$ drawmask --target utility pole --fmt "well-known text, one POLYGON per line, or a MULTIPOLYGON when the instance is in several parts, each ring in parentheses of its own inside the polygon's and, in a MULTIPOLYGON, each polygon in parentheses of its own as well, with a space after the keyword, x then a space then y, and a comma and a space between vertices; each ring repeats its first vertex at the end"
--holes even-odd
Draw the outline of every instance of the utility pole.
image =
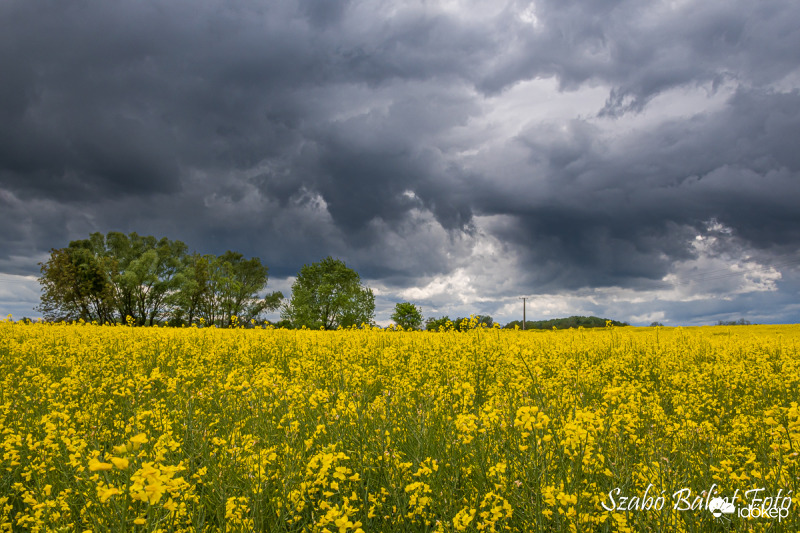
POLYGON ((526 301, 527 297, 520 297, 519 299, 523 300, 523 318, 522 329, 525 330, 526 314, 526 301))

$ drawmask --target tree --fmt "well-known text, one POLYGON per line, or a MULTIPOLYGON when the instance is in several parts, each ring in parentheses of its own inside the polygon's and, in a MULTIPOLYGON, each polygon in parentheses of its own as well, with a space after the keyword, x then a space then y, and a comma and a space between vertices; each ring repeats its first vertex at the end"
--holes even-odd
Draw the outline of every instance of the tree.
POLYGON ((111 290, 112 299, 120 320, 125 321, 127 316, 133 317, 138 325, 153 324, 168 312, 169 295, 177 289, 180 279, 178 275, 185 263, 186 247, 184 243, 163 238, 159 240, 152 236, 139 236, 135 231, 128 235, 118 232, 109 232, 105 238, 99 233, 92 234, 88 240, 74 241, 69 246, 89 251, 102 261, 111 290))
MULTIPOLYGON (((581 327, 586 328, 605 328, 610 321, 611 325, 620 327, 629 325, 627 323, 594 316, 572 316, 565 318, 559 318, 547 320, 530 321, 526 321, 526 330, 539 329, 550 330, 554 328, 559 329, 577 328, 581 327)), ((513 321, 508 323, 505 327, 511 329, 516 325, 521 326, 521 321, 513 321)))
POLYGON ((452 322, 448 316, 444 316, 437 319, 430 317, 426 322, 426 331, 440 331, 440 327, 445 330, 454 327, 452 322))
POLYGON ((220 315, 210 321, 222 325, 230 325, 233 316, 237 317, 242 321, 248 321, 259 318, 264 311, 270 311, 278 309, 283 295, 279 292, 270 293, 263 298, 258 298, 258 293, 265 289, 268 281, 268 268, 261 263, 260 258, 245 259, 243 255, 237 252, 228 251, 212 261, 212 287, 211 296, 220 315))
POLYGON ((137 324, 153 323, 168 311, 169 297, 177 288, 186 250, 185 244, 164 238, 158 241, 152 236, 142 237, 134 233, 127 235, 111 231, 106 237, 99 233, 94 233, 87 239, 70 242, 67 248, 52 250, 49 260, 42 264, 40 282, 43 292, 39 309, 48 320, 71 320, 79 318, 101 322, 124 321, 128 315, 133 317, 137 324))
POLYGON ((176 322, 193 323, 196 318, 202 318, 206 325, 229 326, 234 315, 241 322, 260 319, 263 312, 277 310, 284 295, 280 291, 267 294, 262 298, 258 294, 266 288, 268 280, 268 270, 258 258, 245 259, 243 255, 236 252, 228 251, 220 256, 193 254, 187 258, 185 267, 182 272, 179 290, 174 296, 175 306, 173 317, 176 322))
POLYGON ((130 233, 109 232, 106 236, 96 232, 87 239, 70 242, 68 247, 52 251, 49 259, 41 265, 42 298, 38 310, 49 320, 74 320, 82 318, 88 321, 109 322, 126 322, 129 315, 137 325, 153 324, 166 317, 172 325, 191 323, 198 317, 204 318, 208 324, 229 325, 234 315, 243 321, 260 318, 262 312, 278 309, 283 295, 279 292, 258 296, 267 286, 268 271, 258 258, 245 259, 242 254, 229 251, 219 257, 212 255, 187 254, 187 246, 181 242, 130 233))
POLYGON ((477 325, 479 326, 483 325, 490 328, 494 326, 493 317, 489 315, 474 315, 478 322, 477 325))
POLYGON ((494 323, 493 318, 489 315, 473 315, 470 317, 459 317, 454 322, 454 326, 457 331, 462 331, 474 328, 483 325, 487 327, 492 327, 494 323))
POLYGON ((420 329, 423 321, 423 316, 419 308, 408 302, 396 303, 394 314, 391 317, 394 322, 405 329, 420 329))
POLYGON ((114 322, 114 312, 112 290, 104 266, 104 261, 85 249, 71 246, 63 249, 52 249, 50 257, 46 262, 40 264, 42 276, 38 279, 42 289, 41 301, 37 309, 48 321, 76 320, 97 321, 101 323, 114 322))
POLYGON ((743 318, 740 318, 737 322, 736 320, 728 321, 719 320, 716 325, 722 326, 726 326, 747 325, 751 325, 750 321, 743 318))
POLYGON ((281 315, 283 319, 288 320, 296 327, 335 329, 340 326, 345 327, 373 322, 375 306, 373 290, 362 285, 358 273, 347 267, 343 261, 329 257, 310 265, 303 265, 292 287, 292 294, 290 302, 284 306, 281 315))
POLYGON ((216 258, 212 255, 203 255, 194 253, 186 257, 184 267, 179 275, 179 289, 172 297, 173 309, 173 324, 177 325, 194 323, 195 319, 202 316, 207 303, 211 296, 210 266, 216 258))

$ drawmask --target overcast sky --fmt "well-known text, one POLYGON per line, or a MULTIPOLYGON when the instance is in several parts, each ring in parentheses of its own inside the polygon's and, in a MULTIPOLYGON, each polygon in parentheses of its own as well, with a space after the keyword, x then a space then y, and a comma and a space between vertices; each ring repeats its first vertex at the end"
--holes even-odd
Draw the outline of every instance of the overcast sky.
POLYGON ((386 324, 395 302, 409 300, 422 307, 424 316, 489 314, 502 323, 521 318, 524 295, 529 320, 592 314, 640 324, 692 325, 744 318, 757 323, 800 323, 800 5, 794 0, 709 1, 539 0, 534 2, 274 0, 67 1, 3 0, 0 13, 0 313, 36 317, 38 264, 54 248, 96 232, 123 231, 179 239, 200 253, 221 253, 229 249, 260 257, 270 268, 270 288, 289 294, 293 275, 304 265, 332 255, 358 271, 377 294, 378 323, 386 324))

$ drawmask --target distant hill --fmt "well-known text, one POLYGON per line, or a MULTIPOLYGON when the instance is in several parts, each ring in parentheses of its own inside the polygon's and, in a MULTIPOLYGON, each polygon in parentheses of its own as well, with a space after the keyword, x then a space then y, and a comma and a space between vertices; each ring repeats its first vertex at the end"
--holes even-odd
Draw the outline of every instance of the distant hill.
MULTIPOLYGON (((576 328, 581 327, 586 328, 605 327, 606 323, 609 319, 592 316, 571 316, 567 318, 559 318, 547 320, 530 321, 526 321, 525 325, 525 329, 554 329, 552 328, 561 329, 576 328)), ((505 328, 509 328, 513 329, 516 325, 522 328, 522 321, 513 321, 505 325, 505 328)), ((628 326, 628 323, 611 320, 612 326, 628 326)))

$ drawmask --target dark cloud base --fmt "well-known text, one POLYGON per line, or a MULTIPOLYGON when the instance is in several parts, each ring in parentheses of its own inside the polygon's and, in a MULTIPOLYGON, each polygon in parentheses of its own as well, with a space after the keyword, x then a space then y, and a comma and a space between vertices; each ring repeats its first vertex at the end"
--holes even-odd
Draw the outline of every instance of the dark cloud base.
MULTIPOLYGON (((345 259, 365 276, 400 291, 462 271, 483 280, 474 261, 483 242, 495 242, 508 261, 497 261, 498 279, 515 279, 514 284, 478 282, 481 291, 551 294, 606 287, 651 291, 686 261, 708 261, 691 242, 714 219, 736 237, 713 253, 733 260, 748 253, 767 265, 792 256, 800 239, 800 154, 795 145, 800 133, 800 35, 796 28, 800 5, 786 1, 681 4, 678 8, 624 1, 581 3, 542 1, 532 7, 515 2, 493 7, 467 2, 456 12, 434 5, 340 2, 253 2, 49 3, 6 1, 0 9, 0 181, 0 265, 7 274, 36 274, 42 254, 93 231, 134 231, 180 239, 199 251, 220 253, 230 248, 263 258, 276 278, 292 275, 303 265, 331 254, 345 259), (608 96, 589 114, 568 111, 546 119, 518 106, 517 127, 496 118, 516 86, 552 77, 562 95, 603 87, 608 96), (658 109, 661 101, 681 91, 707 95, 708 109, 673 99, 674 110, 658 109), (651 118, 666 110, 672 118, 651 118)), ((732 300, 739 306, 790 305, 784 296, 798 285, 783 281, 780 290, 732 300)), ((712 303, 681 308, 680 315, 694 321, 690 308, 714 317, 726 311, 712 303)), ((797 266, 783 268, 786 280, 797 266)))

